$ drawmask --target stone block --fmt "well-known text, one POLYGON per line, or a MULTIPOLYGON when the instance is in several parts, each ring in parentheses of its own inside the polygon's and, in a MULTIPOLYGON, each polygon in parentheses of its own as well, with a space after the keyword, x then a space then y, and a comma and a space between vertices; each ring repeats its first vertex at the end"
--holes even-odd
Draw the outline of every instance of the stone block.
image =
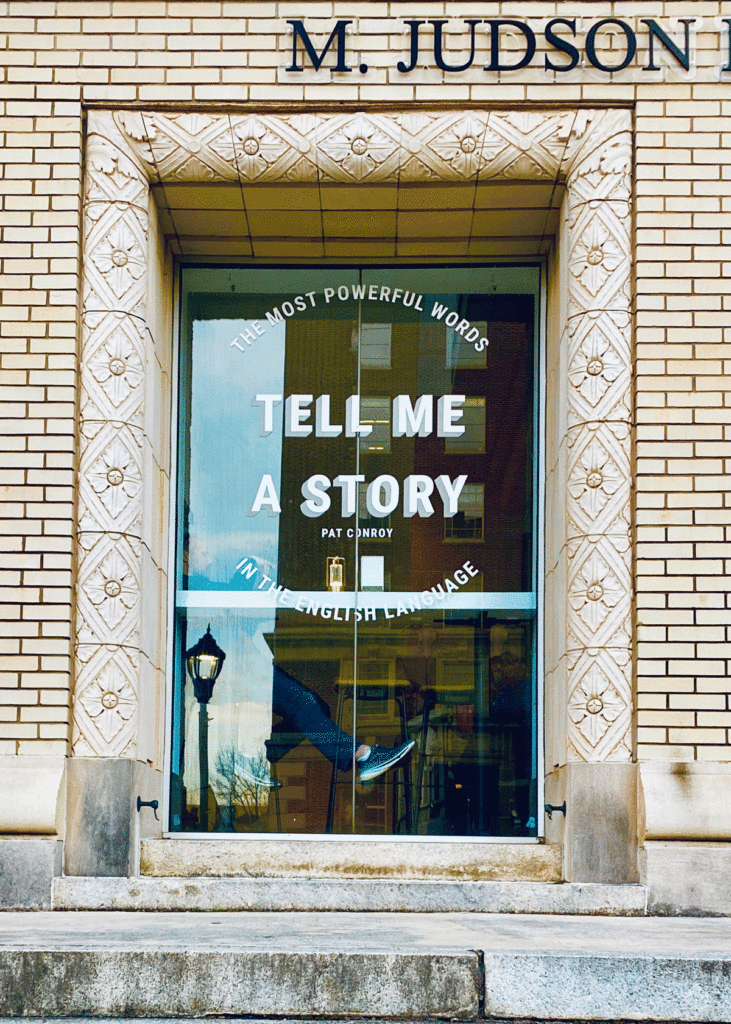
POLYGON ((53 907, 57 910, 82 910, 185 912, 238 912, 245 911, 453 913, 458 912, 505 914, 552 914, 640 916, 645 912, 645 888, 640 885, 615 886, 572 883, 510 882, 463 882, 321 879, 299 878, 97 878, 64 877, 54 880, 53 907))
POLYGON ((200 841, 180 839, 142 841, 140 870, 143 875, 195 877, 205 876, 230 877, 386 878, 479 881, 513 880, 555 882, 561 879, 561 848, 539 844, 483 843, 441 843, 437 842, 403 843, 370 839, 366 842, 243 838, 235 840, 200 841))
POLYGON ((645 821, 645 838, 649 840, 731 840, 731 763, 664 761, 657 760, 640 764, 640 781, 645 821))
POLYGON ((151 809, 145 807, 138 813, 135 803, 138 795, 145 801, 156 799, 161 802, 161 773, 133 760, 124 758, 73 758, 69 760, 66 835, 64 858, 64 873, 68 875, 99 876, 133 875, 137 873, 137 848, 140 835, 160 835, 162 822, 155 820, 151 809))
POLYGON ((703 955, 671 956, 630 953, 621 954, 596 952, 516 953, 502 951, 484 953, 485 987, 484 1015, 491 1018, 588 1021, 599 1020, 726 1022, 731 1019, 731 987, 728 983, 731 959, 722 955, 703 955))
POLYGON ((608 762, 598 763, 583 762, 566 765, 566 788, 567 812, 564 830, 566 880, 578 882, 630 883, 638 881, 637 852, 637 766, 633 764, 608 762))
POLYGON ((176 1017, 193 1015, 353 1017, 474 1019, 478 1016, 482 983, 477 953, 389 953, 276 952, 225 950, 106 949, 102 950, 59 949, 10 950, 0 950, 0 1014, 11 1016, 69 1016, 176 1017))
POLYGON ((62 785, 66 758, 62 756, 42 756, 24 755, 0 757, 0 776, 3 782, 0 792, 0 833, 20 834, 55 835, 62 831, 64 789, 62 785))
POLYGON ((22 838, 18 839, 0 839, 0 910, 46 910, 51 908, 52 880, 61 873, 63 843, 55 838, 22 838))
POLYGON ((731 916, 731 844, 725 843, 658 842, 646 842, 640 853, 641 877, 647 888, 648 912, 655 915, 670 916, 731 916))

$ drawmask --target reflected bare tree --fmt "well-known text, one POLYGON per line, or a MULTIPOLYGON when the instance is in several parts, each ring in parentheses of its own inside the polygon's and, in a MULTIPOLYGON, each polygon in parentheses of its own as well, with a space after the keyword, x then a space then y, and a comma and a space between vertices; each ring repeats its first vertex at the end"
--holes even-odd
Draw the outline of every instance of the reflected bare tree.
POLYGON ((232 808, 235 815, 237 810, 246 823, 251 823, 259 818, 268 808, 269 791, 266 786, 258 785, 255 780, 259 779, 266 780, 269 774, 269 766, 263 753, 252 757, 246 755, 234 746, 230 745, 218 749, 215 764, 215 777, 212 784, 219 806, 227 806, 232 808))

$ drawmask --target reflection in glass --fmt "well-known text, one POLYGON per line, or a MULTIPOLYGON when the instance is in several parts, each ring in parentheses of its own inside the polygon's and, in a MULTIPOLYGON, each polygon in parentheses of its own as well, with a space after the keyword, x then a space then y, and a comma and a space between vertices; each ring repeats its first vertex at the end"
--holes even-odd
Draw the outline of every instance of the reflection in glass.
POLYGON ((186 667, 192 683, 195 697, 198 702, 199 734, 200 831, 208 831, 209 813, 209 769, 208 746, 208 721, 207 706, 212 696, 215 683, 223 666, 226 655, 217 645, 211 633, 209 624, 206 633, 185 654, 186 667))
POLYGON ((509 268, 248 269, 185 268, 183 275, 179 416, 180 432, 172 818, 172 830, 317 834, 472 836, 536 835, 536 712, 535 351, 538 269, 509 268), (224 656, 215 667, 215 694, 202 704, 186 661, 204 678, 214 670, 194 645, 211 633, 224 656), (360 779, 368 748, 397 748, 413 741, 413 750, 367 784, 360 779))
POLYGON ((444 540, 480 541, 483 539, 484 509, 484 484, 465 484, 459 497, 457 512, 453 517, 445 518, 444 523, 444 540))

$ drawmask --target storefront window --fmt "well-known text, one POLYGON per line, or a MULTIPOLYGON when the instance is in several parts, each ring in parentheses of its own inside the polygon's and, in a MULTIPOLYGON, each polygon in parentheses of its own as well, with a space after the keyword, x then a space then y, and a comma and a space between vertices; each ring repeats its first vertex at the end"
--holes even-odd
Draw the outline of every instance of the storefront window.
POLYGON ((539 267, 234 268, 186 267, 182 270, 171 828, 184 832, 528 837, 536 835, 537 753, 537 343, 539 267))

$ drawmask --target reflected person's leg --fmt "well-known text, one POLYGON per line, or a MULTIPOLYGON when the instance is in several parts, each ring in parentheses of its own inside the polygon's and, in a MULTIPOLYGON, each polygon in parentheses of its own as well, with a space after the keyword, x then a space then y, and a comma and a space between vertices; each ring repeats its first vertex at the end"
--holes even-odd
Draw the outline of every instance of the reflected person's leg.
POLYGON ((273 672, 273 711, 283 719, 296 732, 304 734, 321 753, 342 772, 352 769, 356 745, 352 737, 337 727, 333 721, 327 717, 320 702, 314 693, 283 670, 275 666, 273 672))

